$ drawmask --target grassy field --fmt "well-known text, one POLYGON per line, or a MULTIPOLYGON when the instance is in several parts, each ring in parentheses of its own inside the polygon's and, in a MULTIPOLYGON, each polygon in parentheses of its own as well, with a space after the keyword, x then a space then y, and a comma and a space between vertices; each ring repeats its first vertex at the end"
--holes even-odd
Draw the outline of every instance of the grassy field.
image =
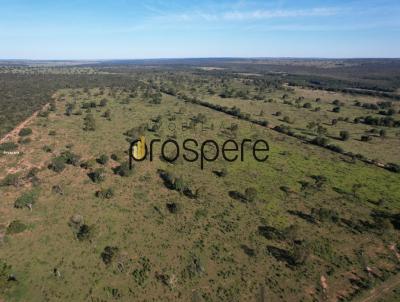
MULTIPOLYGON (((359 298, 369 290, 396 276, 399 270, 399 249, 400 175, 300 141, 294 138, 205 107, 186 102, 177 95, 162 94, 160 103, 154 100, 155 84, 175 87, 180 92, 229 107, 235 106, 255 117, 265 118, 272 124, 281 125, 283 116, 288 116, 295 131, 315 137, 307 125, 311 121, 320 121, 334 141, 342 129, 350 132, 350 140, 336 142, 346 150, 363 154, 382 161, 399 163, 399 139, 395 128, 388 129, 385 138, 374 137, 371 142, 360 142, 358 137, 372 127, 365 125, 339 122, 334 126, 325 125, 339 114, 333 112, 331 102, 337 99, 344 103, 339 116, 350 118, 375 113, 353 105, 353 98, 346 95, 297 88, 289 91, 285 85, 278 89, 264 88, 262 101, 235 97, 223 98, 217 95, 222 87, 205 78, 203 85, 198 82, 202 74, 181 82, 186 73, 175 75, 176 85, 163 78, 163 73, 149 72, 143 79, 143 85, 132 88, 65 89, 57 91, 54 111, 39 115, 28 127, 33 130, 29 141, 18 145, 19 155, 7 154, 0 155, 0 171, 3 176, 16 174, 16 181, 0 186, 0 297, 8 301, 322 301, 347 301, 359 298), (200 143, 211 138, 221 144, 228 139, 265 139, 270 145, 269 159, 261 164, 248 156, 245 161, 227 162, 220 159, 214 162, 206 162, 202 171, 198 162, 188 163, 180 159, 174 163, 167 163, 156 156, 154 160, 136 163, 132 175, 121 176, 118 168, 127 162, 129 142, 126 132, 147 123, 144 133, 147 140, 174 138, 181 144, 185 138, 196 138, 200 143), (58 173, 48 167, 64 151, 80 156, 58 173), (283 103, 282 96, 285 92, 294 104, 300 95, 304 97, 300 103, 311 102, 312 108, 297 108, 283 103), (15 208, 15 201, 31 192, 35 197, 32 207, 15 208), (85 131, 85 119, 89 111, 95 122, 95 131, 85 131), (164 172, 176 181, 171 187, 161 176, 164 172), (321 99, 318 112, 313 112, 316 97, 321 99), (101 154, 111 159, 101 164, 101 154), (12 267, 1 270, 2 262, 12 267), (11 274, 17 281, 6 281, 11 274), (66 108, 72 108, 70 115, 66 115, 66 108), (109 190, 110 196, 98 194, 109 190), (109 118, 104 116, 107 109, 111 113, 109 118), (209 86, 216 92, 207 93, 209 86), (108 103, 99 106, 103 98, 108 103), (273 115, 278 111, 283 113, 278 117, 273 115), (96 172, 102 175, 96 178, 92 175, 96 172)), ((232 85, 239 91, 243 86, 243 79, 232 79, 232 85)), ((356 97, 361 102, 377 102, 372 97, 356 97)), ((250 87, 250 95, 257 93, 250 87)), ((246 149, 249 156, 253 150, 246 149)))

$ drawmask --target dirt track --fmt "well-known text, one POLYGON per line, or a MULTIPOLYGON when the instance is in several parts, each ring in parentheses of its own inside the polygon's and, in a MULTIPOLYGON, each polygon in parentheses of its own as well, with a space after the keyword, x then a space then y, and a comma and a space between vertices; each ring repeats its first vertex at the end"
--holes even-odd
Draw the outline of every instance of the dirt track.
POLYGON ((18 126, 8 133, 1 139, 0 140, 0 144, 10 141, 16 138, 21 129, 22 129, 28 125, 38 114, 41 110, 46 109, 49 105, 49 103, 47 103, 39 110, 35 112, 29 117, 21 123, 18 126))
POLYGON ((400 287, 400 275, 396 275, 389 279, 379 286, 371 290, 368 294, 368 296, 364 296, 364 297, 357 300, 355 301, 360 302, 373 302, 385 297, 385 295, 389 293, 390 291, 400 287))

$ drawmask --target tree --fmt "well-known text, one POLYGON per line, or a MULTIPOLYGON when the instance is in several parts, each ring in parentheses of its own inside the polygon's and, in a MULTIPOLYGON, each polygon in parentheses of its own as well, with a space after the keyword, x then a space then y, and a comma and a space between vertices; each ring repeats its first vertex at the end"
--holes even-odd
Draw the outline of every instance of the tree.
POLYGON ((17 198, 14 204, 14 207, 17 208, 22 208, 27 207, 31 209, 32 209, 33 204, 35 203, 38 197, 38 192, 35 190, 33 190, 22 194, 21 196, 17 198))
POLYGON ((87 131, 95 131, 96 126, 94 117, 93 116, 91 113, 89 113, 85 116, 84 121, 84 130, 87 131))
POLYGON ((19 136, 27 136, 31 134, 32 134, 32 129, 30 128, 24 128, 19 131, 19 136))
POLYGON ((347 131, 340 131, 340 138, 344 141, 348 140, 350 136, 349 132, 347 131))

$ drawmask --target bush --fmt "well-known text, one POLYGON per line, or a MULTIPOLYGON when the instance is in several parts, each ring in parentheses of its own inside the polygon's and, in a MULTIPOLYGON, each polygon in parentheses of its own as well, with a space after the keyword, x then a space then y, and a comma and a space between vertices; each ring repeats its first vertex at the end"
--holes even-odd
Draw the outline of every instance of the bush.
POLYGON ((180 205, 174 202, 170 203, 167 203, 166 206, 169 212, 173 214, 174 214, 178 213, 181 209, 180 205))
POLYGON ((111 263, 113 259, 116 255, 118 253, 119 249, 118 247, 110 246, 106 246, 101 254, 101 257, 104 263, 107 265, 111 264, 111 263))
POLYGON ((106 155, 104 154, 100 156, 97 160, 98 163, 103 165, 107 164, 108 160, 109 162, 109 157, 106 155))
POLYGON ((0 144, 0 151, 4 151, 8 152, 9 151, 13 151, 17 149, 18 147, 18 145, 12 142, 8 142, 0 144))
POLYGON ((20 233, 26 230, 27 228, 27 226, 25 224, 18 220, 15 220, 11 222, 7 228, 7 234, 15 234, 20 233))
POLYGON ((70 151, 65 151, 61 153, 60 157, 64 162, 64 163, 75 166, 78 166, 80 161, 80 156, 75 154, 70 151))
POLYGON ((65 163, 64 158, 60 157, 55 157, 57 158, 53 158, 51 164, 49 165, 49 169, 53 170, 53 171, 58 173, 62 172, 65 168, 65 163))
POLYGON ((95 195, 96 195, 96 197, 104 199, 109 199, 113 197, 114 195, 114 190, 111 188, 107 188, 109 189, 103 189, 99 191, 97 191, 95 195))
POLYGON ((372 140, 372 137, 368 135, 365 135, 361 136, 361 141, 366 142, 367 142, 372 140))
POLYGON ((53 151, 53 148, 50 146, 47 145, 43 146, 42 150, 47 153, 49 153, 53 151))
POLYGON ((392 163, 388 163, 385 168, 388 170, 396 173, 400 173, 400 165, 398 164, 392 163))
POLYGON ((133 170, 129 169, 129 165, 126 161, 119 166, 114 169, 114 173, 122 177, 127 177, 132 175, 133 174, 133 170))
POLYGON ((1 259, 0 260, 0 294, 3 295, 11 286, 11 282, 9 282, 9 279, 12 274, 12 267, 6 263, 6 262, 1 259))
POLYGON ((103 117, 107 118, 105 119, 111 120, 111 113, 110 109, 109 109, 105 111, 103 117))
POLYGON ((324 147, 328 145, 329 141, 327 138, 321 136, 317 136, 319 137, 314 138, 311 142, 316 145, 324 147))
POLYGON ((348 131, 340 131, 340 136, 341 140, 345 141, 349 139, 350 135, 348 131))
POLYGON ((104 107, 106 106, 108 102, 107 99, 102 99, 100 102, 99 106, 104 107))
POLYGON ((245 190, 245 198, 249 201, 254 201, 257 196, 257 194, 258 194, 256 189, 251 187, 245 190))
POLYGON ((92 169, 96 164, 96 160, 92 159, 85 161, 81 163, 80 167, 84 169, 92 169))
POLYGON ((223 177, 227 176, 228 172, 226 168, 222 168, 222 169, 218 171, 214 171, 214 175, 215 174, 219 177, 223 177))
POLYGON ((111 159, 115 161, 118 161, 119 160, 119 156, 117 154, 113 153, 111 156, 111 159))
POLYGON ((24 145, 28 144, 32 141, 31 138, 27 137, 29 138, 25 138, 18 141, 20 144, 24 144, 24 145))
POLYGON ((85 240, 90 239, 92 231, 90 227, 88 225, 84 224, 80 226, 78 232, 76 233, 77 239, 81 241, 85 240))
POLYGON ((90 173, 89 174, 90 179, 95 183, 99 183, 105 180, 106 175, 105 174, 105 170, 103 168, 99 168, 90 173))
POLYGON ((336 145, 330 144, 331 145, 327 145, 326 148, 332 151, 339 153, 343 153, 344 151, 342 147, 336 145))
POLYGON ((22 208, 27 207, 31 208, 36 201, 38 196, 38 195, 37 191, 30 191, 23 194, 19 197, 17 199, 14 204, 14 207, 17 208, 22 208))
POLYGON ((84 130, 87 131, 95 131, 96 127, 94 116, 90 113, 89 113, 85 116, 84 121, 84 130))
POLYGON ((317 209, 313 208, 311 212, 312 216, 317 219, 323 222, 331 222, 336 223, 338 222, 340 218, 338 213, 336 211, 324 208, 321 208, 317 209))
POLYGON ((332 111, 332 112, 339 113, 341 109, 341 107, 334 107, 332 111))
POLYGON ((1 185, 4 186, 18 186, 20 178, 20 174, 19 173, 15 173, 13 174, 9 174, 2 180, 1 185))
POLYGON ((32 134, 32 129, 30 128, 24 128, 20 130, 19 135, 20 136, 27 136, 32 134))

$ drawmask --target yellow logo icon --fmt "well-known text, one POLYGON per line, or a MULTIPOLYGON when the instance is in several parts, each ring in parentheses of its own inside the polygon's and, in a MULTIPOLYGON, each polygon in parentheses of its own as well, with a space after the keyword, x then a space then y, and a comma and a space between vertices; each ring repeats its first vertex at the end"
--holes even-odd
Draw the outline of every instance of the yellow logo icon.
POLYGON ((139 160, 143 159, 146 155, 146 151, 145 138, 144 136, 141 136, 139 141, 134 145, 133 150, 133 155, 135 159, 139 160))

